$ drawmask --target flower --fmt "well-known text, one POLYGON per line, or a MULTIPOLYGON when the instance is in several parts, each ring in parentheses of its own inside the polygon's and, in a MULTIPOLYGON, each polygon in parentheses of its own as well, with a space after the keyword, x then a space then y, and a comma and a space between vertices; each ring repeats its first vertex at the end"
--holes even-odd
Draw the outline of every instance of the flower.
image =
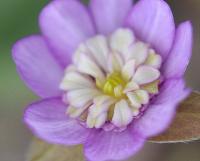
POLYGON ((176 28, 171 10, 164 0, 141 0, 133 5, 131 0, 91 0, 88 7, 75 0, 56 0, 51 2, 45 7, 40 15, 39 21, 42 34, 28 37, 18 41, 13 48, 13 57, 20 75, 25 82, 42 100, 32 104, 25 110, 24 121, 36 136, 51 143, 67 145, 84 144, 84 152, 87 159, 92 161, 119 160, 129 157, 142 148, 145 141, 150 137, 158 135, 168 127, 175 115, 177 106, 191 91, 186 87, 183 76, 190 59, 192 46, 192 24, 188 21, 184 22, 176 28))

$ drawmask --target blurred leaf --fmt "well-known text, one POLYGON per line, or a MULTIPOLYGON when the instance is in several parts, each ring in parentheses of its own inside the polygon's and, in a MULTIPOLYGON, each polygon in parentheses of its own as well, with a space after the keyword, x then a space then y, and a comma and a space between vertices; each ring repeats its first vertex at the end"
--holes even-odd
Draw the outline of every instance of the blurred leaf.
POLYGON ((193 92, 180 106, 177 112, 176 118, 168 130, 162 134, 156 137, 150 139, 151 142, 162 143, 166 143, 186 142, 200 139, 200 93, 196 92, 193 92))
POLYGON ((77 146, 67 147, 56 145, 52 145, 44 142, 38 139, 34 139, 30 148, 29 151, 27 158, 27 161, 84 161, 84 159, 82 151, 82 146, 77 146))

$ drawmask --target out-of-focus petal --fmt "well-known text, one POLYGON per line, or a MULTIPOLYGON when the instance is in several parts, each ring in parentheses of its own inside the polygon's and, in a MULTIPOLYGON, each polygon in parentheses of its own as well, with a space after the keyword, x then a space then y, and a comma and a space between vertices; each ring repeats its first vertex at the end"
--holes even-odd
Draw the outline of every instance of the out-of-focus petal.
POLYGON ((120 160, 125 159, 133 155, 141 149, 144 143, 144 139, 142 139, 139 134, 138 136, 136 133, 132 134, 128 128, 127 130, 126 130, 122 132, 106 132, 102 130, 99 130, 90 135, 90 139, 88 139, 84 147, 85 151, 85 154, 88 160, 95 161, 99 161, 116 160, 120 160))
POLYGON ((47 38, 47 39, 52 46, 55 51, 55 53, 57 57, 64 65, 68 64, 71 60, 71 56, 80 43, 90 37, 95 33, 95 30, 89 14, 83 4, 80 2, 72 0, 58 0, 50 2, 46 7, 45 7, 41 13, 40 18, 40 25, 42 32, 47 38))
POLYGON ((168 128, 175 115, 177 106, 179 102, 188 96, 189 92, 189 90, 185 88, 185 84, 183 80, 181 79, 176 79, 174 80, 168 80, 163 86, 160 91, 160 94, 156 97, 152 103, 141 117, 132 124, 132 128, 133 130, 138 132, 144 136, 145 137, 149 137, 157 135, 164 131, 167 127, 168 128))
POLYGON ((188 65, 192 52, 193 33, 192 26, 191 22, 187 22, 189 21, 183 23, 177 28, 174 45, 170 54, 165 63, 163 67, 163 70, 165 78, 179 77, 183 76, 188 65))
POLYGON ((161 54, 164 59, 168 54, 168 53, 171 48, 174 38, 175 26, 174 22, 173 15, 167 3, 163 0, 140 0, 134 7, 127 20, 127 25, 131 27, 135 32, 136 36, 140 39, 148 43, 153 47, 155 48, 157 53, 161 54))
POLYGON ((43 100, 40 102, 38 102, 31 105, 26 109, 24 116, 24 120, 27 125, 28 125, 35 135, 42 139, 54 144, 58 144, 71 145, 84 143, 89 134, 89 130, 83 127, 74 119, 69 118, 66 114, 66 110, 67 108, 65 104, 58 98, 53 98, 49 99, 43 100))
POLYGON ((46 97, 57 96, 61 94, 61 92, 59 89, 59 84, 62 78, 63 72, 63 70, 59 64, 52 55, 51 51, 48 48, 43 38, 39 36, 30 36, 30 37, 19 40, 14 46, 12 50, 13 56, 13 58, 16 64, 17 68, 18 71, 21 77, 25 82, 34 92, 40 96, 45 98, 46 97))
POLYGON ((90 3, 90 8, 93 15, 94 21, 96 25, 98 33, 105 34, 109 34, 116 30, 118 28, 123 26, 125 17, 126 17, 128 13, 131 8, 132 4, 132 0, 91 0, 90 3))

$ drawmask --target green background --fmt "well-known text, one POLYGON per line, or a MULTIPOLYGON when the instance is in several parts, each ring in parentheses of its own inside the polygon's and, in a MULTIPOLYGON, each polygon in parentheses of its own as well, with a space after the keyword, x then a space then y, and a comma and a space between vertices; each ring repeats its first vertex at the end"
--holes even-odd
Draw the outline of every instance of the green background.
MULTIPOLYGON (((11 55, 11 47, 15 41, 28 35, 39 32, 38 25, 38 15, 43 6, 49 2, 46 0, 0 0, 0 161, 23 161, 24 155, 31 138, 30 132, 26 129, 21 120, 22 120, 23 110, 26 105, 38 99, 24 84, 20 79, 16 72, 15 65, 12 60, 11 55)), ((199 74, 200 64, 200 55, 199 51, 200 37, 200 4, 199 0, 174 0, 169 1, 175 15, 177 23, 188 19, 192 19, 195 28, 194 33, 195 33, 193 57, 187 72, 186 77, 188 85, 197 90, 200 90, 200 78, 199 74)), ((146 160, 151 161, 160 161, 161 157, 163 161, 199 161, 200 155, 197 149, 200 147, 199 143, 170 145, 159 145, 147 144, 143 151, 131 160, 138 161, 142 161, 146 160)))

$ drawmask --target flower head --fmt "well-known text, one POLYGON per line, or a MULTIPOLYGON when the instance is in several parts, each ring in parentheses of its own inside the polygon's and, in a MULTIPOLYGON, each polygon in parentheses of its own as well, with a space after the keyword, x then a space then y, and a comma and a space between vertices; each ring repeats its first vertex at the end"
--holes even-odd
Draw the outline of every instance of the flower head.
POLYGON ((89 9, 78 1, 72 0, 54 0, 45 7, 40 16, 40 24, 42 35, 37 35, 26 38, 17 42, 13 49, 13 54, 20 76, 32 90, 42 97, 42 101, 30 105, 26 110, 24 116, 25 122, 38 137, 52 143, 68 145, 84 144, 85 156, 90 160, 97 161, 125 159, 137 152, 148 138, 159 134, 169 126, 175 114, 177 105, 189 94, 190 90, 185 87, 183 76, 191 55, 192 37, 192 28, 190 22, 183 22, 176 30, 171 10, 164 0, 141 0, 133 5, 131 0, 90 0, 89 9))

